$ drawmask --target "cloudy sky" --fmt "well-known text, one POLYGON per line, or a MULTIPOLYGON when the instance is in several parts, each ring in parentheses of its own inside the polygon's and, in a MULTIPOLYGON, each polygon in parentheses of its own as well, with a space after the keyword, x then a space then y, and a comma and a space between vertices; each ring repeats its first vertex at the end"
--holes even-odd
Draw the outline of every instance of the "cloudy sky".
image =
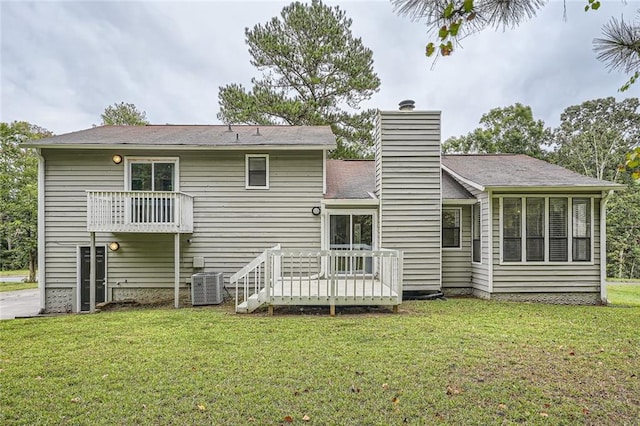
MULTIPOLYGON (((218 87, 235 82, 250 86, 250 79, 260 74, 250 65, 243 30, 276 16, 287 2, 271 1, 83 1, 46 1, 32 2, 0 0, 1 72, 0 121, 26 120, 59 134, 90 127, 100 123, 100 115, 106 106, 121 101, 135 104, 153 124, 217 124, 218 87)), ((339 4, 353 20, 352 30, 373 52, 375 69, 382 81, 380 91, 364 106, 382 109, 396 109, 400 99, 415 99, 418 109, 441 110, 443 114, 443 138, 467 133, 477 127, 480 116, 489 109, 519 102, 532 107, 535 115, 551 126, 557 125, 563 108, 591 99, 610 96, 640 96, 639 83, 623 95, 616 91, 626 80, 626 76, 608 72, 592 53, 592 40, 599 35, 602 25, 612 16, 633 19, 640 1, 605 0, 600 11, 585 13, 583 8, 588 0, 567 0, 567 18, 564 22, 562 1, 553 0, 531 21, 514 30, 485 32, 463 40, 463 49, 435 64, 423 54, 427 40, 424 25, 396 16, 389 1, 343 1, 339 4)))

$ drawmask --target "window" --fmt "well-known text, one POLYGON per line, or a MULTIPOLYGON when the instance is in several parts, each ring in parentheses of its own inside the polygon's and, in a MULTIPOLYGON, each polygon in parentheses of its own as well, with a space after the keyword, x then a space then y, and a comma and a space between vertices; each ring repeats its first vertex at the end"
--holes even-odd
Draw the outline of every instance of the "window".
POLYGON ((473 221, 472 224, 473 229, 472 232, 473 236, 472 249, 472 261, 477 263, 481 263, 482 256, 481 251, 481 203, 477 203, 472 206, 472 217, 473 221))
POLYGON ((526 201, 526 261, 544 261, 545 235, 545 198, 527 198, 526 201))
POLYGON ((246 189, 269 189, 269 156, 265 154, 246 154, 246 189))
POLYGON ((127 216, 130 223, 169 223, 175 221, 174 194, 162 194, 178 191, 178 158, 126 158, 126 180, 125 185, 129 191, 142 193, 129 196, 127 203, 127 216))
POLYGON ((522 254, 521 233, 522 217, 521 219, 522 202, 520 198, 504 198, 503 203, 503 261, 521 261, 522 254))
POLYGON ((443 209, 442 216, 442 247, 447 248, 461 248, 461 242, 460 224, 461 216, 461 209, 457 208, 458 209, 443 209))
POLYGON ((567 243, 568 239, 568 198, 549 198, 549 261, 559 261, 563 262, 568 261, 568 247, 567 243))
POLYGON ((591 261, 591 256, 591 199, 573 199, 573 261, 591 261))
POLYGON ((502 262, 564 262, 573 261, 577 262, 592 261, 592 198, 550 197, 541 197, 503 197, 501 205, 502 245, 502 262), (522 233, 525 229, 524 242, 522 233))

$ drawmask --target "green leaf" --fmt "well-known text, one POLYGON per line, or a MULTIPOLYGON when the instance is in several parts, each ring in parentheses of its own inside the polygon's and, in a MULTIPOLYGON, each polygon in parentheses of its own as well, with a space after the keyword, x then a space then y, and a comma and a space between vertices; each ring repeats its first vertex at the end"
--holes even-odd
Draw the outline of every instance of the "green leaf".
POLYGON ((427 57, 431 57, 434 53, 435 52, 435 48, 434 43, 431 42, 427 44, 426 49, 426 55, 427 57))
POLYGON ((464 0, 463 7, 463 11, 466 13, 468 13, 472 11, 474 7, 474 0, 464 0))
POLYGON ((598 1, 594 2, 591 6, 591 7, 593 10, 597 10, 599 9, 601 5, 600 1, 598 1))
POLYGON ((446 19, 450 19, 452 17, 454 9, 454 3, 452 2, 448 4, 443 13, 443 17, 446 19))
POLYGON ((588 12, 589 10, 589 5, 586 5, 584 8, 585 12, 588 12))
POLYGON ((460 20, 451 24, 449 32, 452 37, 456 37, 459 31, 462 21, 460 20))
POLYGON ((446 39, 449 34, 449 29, 448 31, 446 24, 445 26, 441 27, 438 34, 439 38, 442 40, 446 39))

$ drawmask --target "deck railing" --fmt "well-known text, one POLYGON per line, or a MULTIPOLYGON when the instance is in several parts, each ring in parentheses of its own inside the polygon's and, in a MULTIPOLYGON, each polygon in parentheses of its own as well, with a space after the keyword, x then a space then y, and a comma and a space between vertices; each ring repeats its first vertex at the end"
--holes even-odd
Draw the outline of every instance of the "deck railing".
POLYGON ((87 191, 87 232, 115 232, 186 233, 193 232, 193 196, 180 192, 124 191, 87 191))
MULTIPOLYGON (((240 271, 231 277, 230 284, 236 286, 236 311, 238 311, 240 291, 244 302, 253 296, 253 306, 268 303, 272 305, 360 305, 375 304, 398 305, 402 300, 402 253, 396 250, 336 250, 300 251, 282 250, 277 246, 265 251, 240 271)), ((242 309, 250 311, 251 307, 247 305, 242 309)))

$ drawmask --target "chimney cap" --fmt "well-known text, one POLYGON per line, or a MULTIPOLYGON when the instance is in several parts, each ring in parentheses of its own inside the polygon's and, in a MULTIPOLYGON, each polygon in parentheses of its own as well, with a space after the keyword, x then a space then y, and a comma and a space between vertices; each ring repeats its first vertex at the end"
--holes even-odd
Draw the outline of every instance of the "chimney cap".
POLYGON ((399 109, 402 111, 410 111, 414 110, 415 106, 415 102, 414 100, 406 99, 408 100, 404 100, 399 103, 399 109))

